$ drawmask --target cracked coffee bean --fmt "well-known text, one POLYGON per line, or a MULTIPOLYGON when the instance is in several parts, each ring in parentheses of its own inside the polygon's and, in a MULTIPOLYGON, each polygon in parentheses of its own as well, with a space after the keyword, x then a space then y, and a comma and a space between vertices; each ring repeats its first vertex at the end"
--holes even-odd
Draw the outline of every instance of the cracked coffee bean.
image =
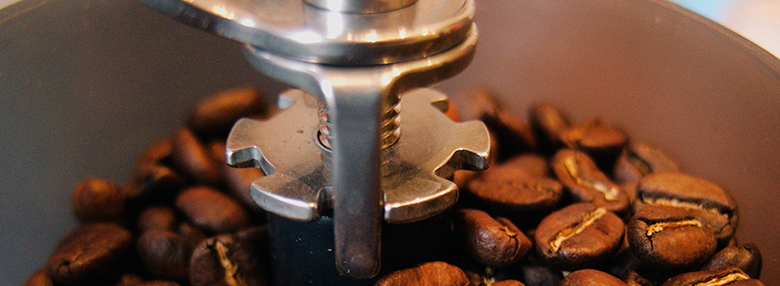
POLYGON ((534 235, 537 254, 546 263, 564 270, 572 270, 592 267, 611 257, 618 251, 623 240, 625 227, 621 219, 611 212, 592 203, 578 203, 554 212, 543 219, 538 226, 534 235))
POLYGON ((54 281, 68 285, 80 285, 104 283, 118 277, 122 270, 126 256, 132 246, 132 233, 119 225, 108 223, 84 224, 67 234, 58 244, 47 262, 48 273, 54 281))
POLYGON ((765 285, 758 280, 753 279, 736 267, 727 267, 704 271, 690 272, 678 275, 671 278, 662 284, 661 286, 758 286, 765 285))
POLYGON ((637 197, 634 203, 634 207, 637 211, 647 205, 662 205, 671 206, 687 210, 714 232, 720 245, 724 246, 733 235, 737 225, 737 205, 732 196, 719 186, 707 180, 679 172, 657 172, 641 178, 637 186, 637 197))
POLYGON ((669 272, 677 272, 689 270, 702 264, 714 253, 717 247, 717 241, 712 231, 701 221, 688 211, 681 208, 657 205, 644 207, 638 211, 630 221, 627 228, 628 241, 632 251, 641 261, 643 266, 669 272))
POLYGON ((232 286, 237 285, 267 285, 269 278, 270 255, 268 247, 268 231, 266 227, 253 227, 234 234, 225 234, 203 240, 194 251, 190 263, 190 281, 193 286, 218 285, 232 286))
POLYGON ((701 270, 709 270, 718 268, 731 266, 738 267, 752 278, 757 279, 759 278, 762 266, 762 259, 757 245, 750 243, 752 244, 746 244, 740 247, 732 246, 725 247, 713 255, 706 264, 701 267, 701 270))
POLYGON ((197 186, 188 188, 181 192, 175 201, 175 206, 179 210, 195 225, 211 233, 226 233, 236 231, 250 225, 250 220, 247 211, 234 199, 210 187, 202 186, 197 186))
POLYGON ((522 258, 529 252, 532 247, 531 242, 512 222, 505 218, 493 218, 483 211, 471 209, 461 209, 456 212, 454 220, 455 230, 455 234, 463 244, 470 257, 479 263, 487 266, 498 267, 508 266, 522 258))
POLYGON ((674 172, 681 171, 679 164, 662 150, 645 143, 634 142, 629 144, 622 152, 615 165, 613 171, 613 175, 617 183, 636 182, 642 177, 655 172, 674 172))
POLYGON ((424 263, 414 267, 395 271, 388 274, 382 277, 376 282, 374 286, 470 286, 470 281, 464 272, 456 266, 442 262, 432 262, 424 263))
POLYGON ((578 270, 573 272, 568 275, 561 281, 560 286, 626 286, 627 284, 621 280, 605 272, 592 269, 584 269, 582 270, 578 270))
POLYGON ((72 212, 81 223, 102 222, 109 222, 122 223, 125 213, 125 194, 118 185, 105 179, 95 178, 91 178, 82 181, 76 188, 73 193, 71 199, 72 212))
POLYGON ((556 153, 551 161, 551 165, 556 176, 561 183, 568 191, 573 202, 591 202, 610 211, 621 216, 625 216, 629 211, 629 204, 628 195, 618 185, 613 182, 602 172, 598 168, 594 162, 586 153, 571 149, 561 149, 556 153))

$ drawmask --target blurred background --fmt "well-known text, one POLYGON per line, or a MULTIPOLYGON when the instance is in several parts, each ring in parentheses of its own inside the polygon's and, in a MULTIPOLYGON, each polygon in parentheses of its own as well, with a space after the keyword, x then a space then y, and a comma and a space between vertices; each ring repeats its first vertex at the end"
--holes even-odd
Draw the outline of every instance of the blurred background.
MULTIPOLYGON (((46 27, 56 24, 52 19, 33 19, 23 22, 32 24, 25 26, 16 25, 19 21, 7 21, 24 12, 17 9, 0 10, 0 54, 21 52, 15 49, 34 47, 41 50, 30 54, 45 54, 48 58, 20 58, 18 62, 0 62, 0 122, 0 159, 0 181, 4 184, 0 193, 0 232, 3 236, 0 251, 0 285, 21 285, 32 272, 43 265, 57 239, 76 223, 69 215, 69 200, 52 194, 67 192, 86 174, 114 179, 121 183, 127 176, 127 169, 117 170, 117 162, 132 162, 139 151, 134 146, 139 142, 149 142, 166 134, 179 123, 186 110, 171 110, 171 106, 191 106, 201 97, 225 88, 248 82, 265 82, 247 66, 240 53, 224 57, 236 62, 215 62, 206 53, 197 55, 201 65, 188 66, 193 61, 180 55, 203 50, 179 44, 191 37, 201 37, 200 33, 151 13, 139 13, 142 19, 134 22, 143 25, 129 31, 115 27, 90 27, 127 19, 108 13, 93 13, 88 16, 62 15, 73 18, 68 24, 115 33, 102 36, 120 39, 110 44, 87 38, 75 38, 64 29, 46 27), (77 76, 87 74, 98 63, 76 62, 65 53, 31 42, 23 44, 11 43, 16 39, 36 39, 23 35, 48 31, 58 40, 64 43, 89 47, 97 45, 113 45, 105 49, 106 53, 94 56, 107 62, 136 62, 127 73, 103 75, 114 81, 128 83, 123 89, 133 91, 122 97, 101 97, 113 92, 95 78, 77 76), (22 86, 35 86, 40 90, 75 89, 74 81, 90 86, 92 93, 72 98, 44 98, 42 102, 8 99, 7 95, 24 94, 22 86), (164 114, 173 120, 169 126, 158 125, 162 118, 150 118, 128 113, 110 113, 112 107, 133 104, 135 96, 156 96, 157 102, 144 107, 151 114, 164 114), (38 74, 28 78, 3 73, 23 64, 75 66, 82 71, 67 75, 38 74), (166 66, 185 65, 186 77, 171 74, 170 79, 188 80, 176 82, 167 78, 159 78, 160 86, 148 87, 138 86, 132 83, 133 74, 151 73, 162 74, 166 66), (126 138, 123 132, 129 123, 150 126, 145 138, 126 138), (113 146, 102 146, 70 136, 78 133, 101 134, 96 142, 118 142, 113 146), (52 170, 53 166, 43 165, 47 160, 83 162, 64 169, 52 170), (123 151, 126 157, 97 158, 106 147, 123 151), (33 181, 38 174, 56 174, 48 181, 57 181, 58 185, 40 185, 33 181), (148 33, 157 28, 176 31, 174 39, 148 33), (66 150, 88 150, 92 152, 51 152, 45 144, 55 144, 66 150), (93 101, 82 110, 59 110, 64 105, 80 106, 82 101, 93 101), (236 66, 236 71, 213 72, 215 67, 236 66), (36 225, 24 225, 31 215, 43 223, 36 225), (199 90, 201 94, 180 94, 184 89, 199 90), (41 138, 58 138, 58 143, 40 142, 41 138), (38 162, 35 169, 21 170, 22 166, 38 162), (134 38, 151 41, 148 45, 138 45, 134 38), (107 121, 93 114, 113 114, 107 121), (12 102, 28 102, 28 105, 10 106, 12 102), (14 144, 36 144, 40 145, 22 148, 14 144), (23 199, 8 194, 26 193, 23 199), (75 126, 89 126, 89 130, 77 130, 75 126), (36 129, 45 124, 51 125, 44 130, 36 129), (23 154, 14 150, 35 150, 23 154), (156 22, 166 27, 152 27, 156 22), (235 77, 239 71, 250 71, 235 77), (31 243, 41 239, 43 244, 31 243), (46 80, 61 77, 60 81, 46 80), (16 140, 5 139, 16 135, 16 140), (157 92, 150 95, 149 90, 157 92)), ((780 0, 676 0, 675 2, 740 34, 776 56, 780 55, 780 0)), ((66 1, 44 0, 26 0, 25 7, 35 7, 54 2, 49 8, 108 2, 100 1, 73 0, 69 5, 66 1)), ((116 0, 118 11, 138 11, 140 4, 116 0)), ((218 53, 226 44, 217 39, 207 38, 209 52, 218 53)), ((0 0, 0 9, 13 4, 18 0, 0 0)), ((101 10, 86 6, 78 8, 101 10)), ((279 87, 266 87, 271 90, 279 87)))

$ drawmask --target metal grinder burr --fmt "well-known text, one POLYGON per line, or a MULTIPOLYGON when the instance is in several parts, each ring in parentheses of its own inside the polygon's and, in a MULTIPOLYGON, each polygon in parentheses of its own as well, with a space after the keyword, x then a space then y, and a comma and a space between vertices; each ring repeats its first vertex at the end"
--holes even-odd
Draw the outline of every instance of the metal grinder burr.
POLYGON ((447 211, 458 199, 457 187, 447 179, 457 169, 480 170, 488 167, 490 142, 486 127, 480 122, 453 123, 442 113, 448 106, 447 97, 433 90, 420 88, 451 77, 465 69, 474 55, 477 37, 472 0, 139 0, 191 26, 246 44, 247 58, 255 68, 273 78, 299 88, 282 93, 279 101, 282 112, 266 122, 243 118, 234 125, 227 142, 227 162, 233 167, 260 167, 266 175, 253 182, 250 192, 255 202, 270 213, 271 241, 275 284, 280 285, 370 285, 382 267, 383 273, 416 262, 438 258, 449 228, 447 211))

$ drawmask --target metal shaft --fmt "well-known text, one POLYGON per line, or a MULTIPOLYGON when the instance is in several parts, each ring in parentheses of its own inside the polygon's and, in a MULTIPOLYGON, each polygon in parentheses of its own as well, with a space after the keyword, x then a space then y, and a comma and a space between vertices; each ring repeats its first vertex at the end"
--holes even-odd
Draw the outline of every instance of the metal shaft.
POLYGON ((406 7, 416 2, 418 0, 304 0, 306 3, 315 7, 332 11, 347 13, 363 13, 361 14, 388 12, 406 7))

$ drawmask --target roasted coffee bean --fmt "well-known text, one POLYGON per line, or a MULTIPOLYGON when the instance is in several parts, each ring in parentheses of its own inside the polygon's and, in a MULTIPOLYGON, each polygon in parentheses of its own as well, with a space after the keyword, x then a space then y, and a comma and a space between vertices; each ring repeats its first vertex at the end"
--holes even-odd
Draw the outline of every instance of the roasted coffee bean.
POLYGON ((144 265, 146 270, 156 278, 161 279, 167 279, 182 282, 188 281, 189 275, 189 262, 192 250, 188 244, 185 237, 177 233, 171 231, 159 229, 150 229, 142 234, 138 240, 136 245, 139 256, 144 265))
POLYGON ((178 224, 175 212, 172 207, 162 206, 150 206, 140 212, 137 222, 137 229, 140 234, 147 230, 152 229, 175 230, 178 224))
POLYGON ((621 216, 627 215, 630 206, 627 194, 618 185, 613 182, 603 173, 598 168, 592 159, 586 154, 580 151, 569 149, 561 149, 555 155, 551 161, 551 165, 556 176, 569 193, 573 202, 591 202, 621 216))
POLYGON ((470 282, 465 273, 458 267, 442 262, 427 262, 414 267, 395 271, 388 274, 382 277, 376 282, 375 286, 469 286, 470 282))
POLYGON ((500 107, 491 114, 485 114, 480 118, 485 124, 496 136, 495 137, 498 141, 498 145, 502 147, 498 151, 493 153, 501 161, 521 152, 532 151, 537 149, 537 141, 530 126, 504 109, 500 107))
POLYGON ((705 224, 685 209, 670 206, 657 205, 643 207, 633 216, 628 225, 627 232, 628 241, 632 251, 640 260, 643 266, 669 272, 679 272, 689 270, 704 263, 715 251, 717 247, 717 241, 711 229, 707 228, 705 224))
POLYGON ((558 268, 566 270, 580 269, 594 266, 613 256, 619 249, 623 239, 625 227, 621 219, 611 212, 592 203, 578 203, 554 212, 543 219, 538 226, 534 235, 537 254, 546 263, 558 268))
POLYGON ((501 164, 507 166, 512 166, 516 168, 521 169, 526 171, 533 176, 538 177, 551 177, 550 166, 547 159, 543 156, 536 153, 525 153, 510 158, 506 161, 501 164))
POLYGON ((567 147, 585 152, 604 170, 611 170, 624 147, 628 144, 628 136, 623 132, 612 126, 606 124, 600 120, 593 120, 584 124, 567 129, 561 136, 563 142, 567 147))
POLYGON ((639 142, 635 142, 629 144, 622 152, 615 165, 613 172, 613 176, 617 182, 621 183, 637 181, 642 177, 651 173, 666 171, 676 172, 681 170, 679 164, 662 150, 648 144, 639 142))
POLYGON ((173 146, 173 140, 170 138, 165 138, 154 143, 146 148, 138 160, 137 165, 142 165, 151 163, 160 164, 165 164, 169 162, 171 157, 173 146))
POLYGON ((539 142, 540 149, 545 153, 552 154, 563 145, 562 135, 570 126, 570 121, 567 115, 560 110, 549 104, 545 103, 534 103, 530 109, 530 122, 533 129, 539 142))
POLYGON ((23 286, 54 286, 54 283, 48 272, 46 268, 42 268, 37 271, 27 278, 23 286))
POLYGON ((136 274, 132 273, 125 273, 120 276, 120 277, 115 285, 116 286, 133 286, 141 284, 145 283, 142 277, 136 274))
POLYGON ((740 247, 729 246, 722 249, 713 255, 706 264, 701 267, 701 270, 708 270, 730 266, 738 267, 752 278, 757 279, 759 278, 762 267, 762 261, 760 252, 757 245, 753 244, 746 244, 740 247))
POLYGON ((261 113, 268 109, 267 103, 257 89, 253 87, 242 87, 219 93, 213 96, 205 98, 198 102, 194 109, 188 116, 186 125, 202 138, 216 137, 217 138, 226 138, 234 123, 241 118, 250 116, 261 113))
POLYGON ((83 225, 72 231, 61 240, 47 262, 48 273, 54 281, 69 285, 82 285, 104 283, 118 277, 124 266, 125 258, 132 245, 132 233, 117 224, 103 223, 83 225))
POLYGON ((173 166, 190 180, 200 184, 217 185, 221 182, 220 166, 213 158, 210 151, 206 145, 202 143, 196 135, 192 131, 187 128, 181 128, 176 133, 173 140, 171 159, 173 166))
POLYGON ((524 286, 526 285, 516 280, 504 280, 492 284, 492 286, 524 286))
POLYGON ((471 198, 484 208, 501 215, 534 223, 553 210, 558 206, 563 196, 563 188, 557 181, 549 178, 538 177, 513 165, 502 164, 488 169, 475 179, 470 181, 465 191, 467 196, 471 198))
POLYGON ((628 286, 655 286, 655 284, 651 281, 645 278, 633 270, 626 273, 624 280, 628 286))
POLYGON ((662 286, 754 286, 765 285, 758 280, 753 279, 736 267, 727 267, 704 271, 690 272, 678 275, 671 278, 662 284, 662 286))
POLYGON ((176 171, 167 166, 157 163, 146 163, 138 166, 134 171, 133 177, 126 189, 126 195, 129 200, 136 204, 157 203, 167 203, 171 201, 175 195, 185 184, 185 179, 176 171))
POLYGON ((643 177, 637 184, 637 197, 633 206, 637 210, 646 205, 667 205, 685 209, 693 214, 709 228, 714 232, 720 245, 724 246, 733 235, 737 224, 737 205, 732 196, 719 186, 707 180, 680 172, 656 172, 643 177))
POLYGON ((121 190, 118 185, 106 179, 94 178, 84 180, 77 186, 72 195, 71 200, 72 211, 78 220, 83 223, 100 222, 112 222, 121 223, 124 218, 125 212, 125 192, 121 190))
POLYGON ((196 248, 201 242, 207 238, 204 232, 198 228, 186 222, 181 222, 176 230, 176 231, 180 236, 184 237, 185 245, 190 252, 196 248))
POLYGON ((493 218, 485 212, 473 209, 462 209, 457 211, 454 218, 455 232, 472 259, 486 266, 499 267, 507 266, 526 256, 532 247, 531 242, 512 222, 505 218, 493 218))
POLYGON ((236 231, 249 226, 250 222, 249 217, 247 212, 237 201, 213 188, 202 186, 197 186, 184 189, 175 200, 175 206, 179 210, 196 226, 213 233, 224 233, 236 231))
POLYGON ((592 269, 584 269, 582 270, 578 270, 573 272, 568 275, 561 281, 560 286, 624 286, 627 284, 616 277, 604 272, 592 269))
POLYGON ((514 268, 521 276, 521 282, 527 285, 548 286, 557 286, 564 277, 561 271, 555 270, 545 265, 540 263, 532 256, 528 256, 522 263, 518 263, 514 268))
POLYGON ((270 255, 268 247, 268 232, 266 227, 254 227, 235 234, 225 234, 204 240, 194 251, 190 263, 190 282, 193 286, 206 285, 268 285, 268 280, 270 261, 270 255))

